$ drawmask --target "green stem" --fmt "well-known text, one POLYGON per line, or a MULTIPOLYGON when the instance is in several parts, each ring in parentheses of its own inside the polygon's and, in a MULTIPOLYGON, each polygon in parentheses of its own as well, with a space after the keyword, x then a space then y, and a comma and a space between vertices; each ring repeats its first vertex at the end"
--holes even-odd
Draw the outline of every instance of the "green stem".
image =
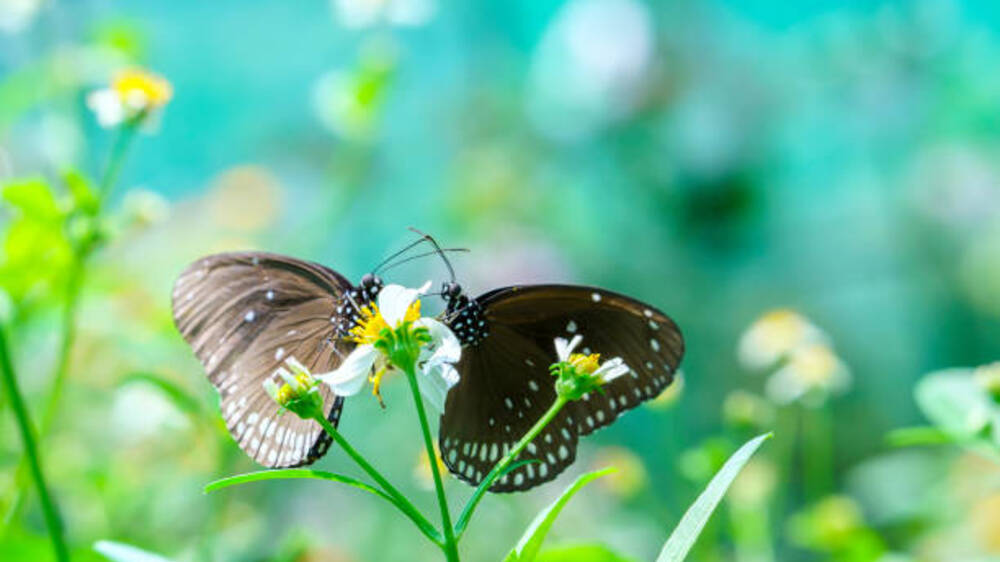
POLYGON ((33 428, 27 409, 20 392, 12 363, 9 355, 3 330, 0 327, 0 374, 2 374, 3 384, 13 410, 17 419, 23 442, 25 455, 36 487, 57 561, 64 562, 69 560, 69 554, 65 541, 62 525, 57 508, 49 493, 42 471, 33 428))
MULTIPOLYGON (((52 382, 49 390, 38 431, 38 442, 43 441, 48 434, 57 413, 68 374, 71 354, 76 336, 78 306, 84 282, 87 261, 96 248, 95 244, 90 243, 76 248, 68 276, 65 296, 66 300, 60 323, 60 346, 51 378, 52 382)), ((98 216, 120 173, 127 150, 144 115, 140 115, 122 125, 112 147, 108 162, 100 181, 98 192, 98 216)), ((14 497, 3 518, 3 525, 8 525, 16 515, 24 501, 26 481, 27 459, 22 458, 16 471, 14 497)))
POLYGON ((494 466, 469 500, 462 512, 456 524, 456 534, 459 540, 464 533, 476 507, 494 480, 499 477, 502 473, 517 457, 521 452, 556 416, 569 400, 557 394, 556 400, 550 408, 506 455, 494 466))
POLYGON ((440 473, 439 467, 423 402, 414 370, 411 368, 405 371, 413 395, 418 416, 420 422, 429 463, 433 477, 438 502, 440 508, 444 538, 444 542, 441 546, 448 562, 459 562, 459 557, 457 546, 457 541, 452 523, 440 473))
POLYGON ((421 531, 439 546, 444 545, 440 534, 434 527, 405 496, 393 486, 355 449, 349 443, 322 414, 317 414, 314 418, 346 453, 390 496, 397 502, 397 507, 418 526, 421 531))
POLYGON ((803 446, 806 450, 803 459, 805 467, 806 489, 806 496, 808 501, 817 501, 825 495, 831 493, 833 488, 833 453, 832 432, 829 414, 828 405, 824 404, 805 413, 803 446))
POLYGON ((99 184, 98 192, 99 202, 103 204, 107 200, 120 173, 126 152, 141 122, 145 117, 145 111, 134 118, 124 123, 119 131, 112 147, 107 166, 99 184))

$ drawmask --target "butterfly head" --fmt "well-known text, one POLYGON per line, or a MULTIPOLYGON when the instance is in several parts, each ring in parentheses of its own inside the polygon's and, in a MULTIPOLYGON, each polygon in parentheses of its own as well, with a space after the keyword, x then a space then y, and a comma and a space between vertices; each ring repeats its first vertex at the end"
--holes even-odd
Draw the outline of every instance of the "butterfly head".
POLYGON ((342 335, 348 334, 352 328, 361 321, 361 309, 376 301, 377 297, 384 285, 383 280, 377 275, 369 273, 363 276, 357 287, 344 293, 339 302, 335 315, 330 319, 337 327, 337 332, 342 335))
POLYGON ((377 275, 371 273, 367 273, 362 277, 358 287, 361 300, 366 303, 373 301, 380 291, 384 286, 383 280, 377 275))
POLYGON ((459 284, 453 281, 443 283, 441 294, 446 303, 445 320, 449 327, 463 345, 474 345, 483 340, 488 334, 488 325, 485 319, 483 306, 476 300, 469 298, 464 292, 459 284))

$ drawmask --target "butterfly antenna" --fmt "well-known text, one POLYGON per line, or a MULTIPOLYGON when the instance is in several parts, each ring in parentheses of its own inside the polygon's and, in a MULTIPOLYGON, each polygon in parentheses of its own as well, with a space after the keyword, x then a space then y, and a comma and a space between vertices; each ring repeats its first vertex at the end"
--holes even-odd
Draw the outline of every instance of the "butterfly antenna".
POLYGON ((427 235, 410 228, 422 236, 420 238, 414 241, 387 257, 375 267, 372 271, 373 274, 377 273, 384 268, 391 262, 398 257, 403 254, 422 243, 432 239, 427 235))
POLYGON ((409 262, 419 259, 434 255, 442 255, 446 253, 469 252, 470 250, 466 248, 440 248, 433 251, 423 253, 407 257, 384 267, 382 271, 384 272, 409 262))
MULTIPOLYGON (((410 230, 423 237, 422 239, 429 241, 435 249, 435 253, 439 255, 449 271, 450 279, 452 283, 456 282, 456 278, 454 270, 444 251, 433 237, 428 234, 424 233, 413 227, 409 227, 410 230)), ((459 249, 463 251, 469 251, 466 249, 459 249)))

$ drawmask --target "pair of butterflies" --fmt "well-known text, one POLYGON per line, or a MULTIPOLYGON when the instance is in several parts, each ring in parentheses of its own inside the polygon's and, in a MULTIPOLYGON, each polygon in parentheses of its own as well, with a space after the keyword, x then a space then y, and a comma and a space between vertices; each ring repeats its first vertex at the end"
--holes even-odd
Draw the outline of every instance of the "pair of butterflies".
MULTIPOLYGON (((457 477, 475 486, 549 408, 556 398, 549 365, 556 361, 553 338, 583 335, 582 352, 623 358, 631 371, 607 384, 601 393, 593 393, 567 405, 518 458, 536 460, 509 473, 491 487, 492 492, 522 491, 553 479, 575 460, 578 439, 612 422, 624 412, 658 395, 671 383, 684 351, 683 339, 675 323, 658 309, 631 298, 598 288, 566 285, 535 285, 503 287, 470 299, 458 284, 449 281, 441 291, 447 305, 442 318, 464 346, 456 366, 461 379, 449 392, 440 422, 439 447, 444 464, 457 477)), ((234 441, 257 463, 272 468, 308 465, 326 453, 332 440, 316 423, 289 415, 279 416, 262 384, 290 356, 317 373, 334 370, 355 345, 343 337, 357 321, 357 306, 375 301, 383 282, 370 273, 357 286, 335 271, 321 265, 277 254, 249 252, 216 254, 199 259, 179 276, 173 290, 173 321, 207 371, 208 377, 221 395, 221 411, 234 441)), ((336 427, 345 401, 321 384, 329 419, 336 427)))

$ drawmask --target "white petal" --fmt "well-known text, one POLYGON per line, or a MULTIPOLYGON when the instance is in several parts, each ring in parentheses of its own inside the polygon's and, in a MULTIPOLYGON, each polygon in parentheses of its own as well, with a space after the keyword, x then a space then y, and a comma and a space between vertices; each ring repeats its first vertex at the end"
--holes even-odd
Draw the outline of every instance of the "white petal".
POLYGON ((559 361, 568 361, 569 357, 582 340, 582 335, 578 334, 568 341, 563 338, 557 338, 554 340, 557 354, 559 361))
POLYGON ((125 109, 118 94, 110 89, 102 89, 90 93, 87 97, 86 104, 95 113, 98 123, 101 127, 108 128, 115 126, 122 122, 125 116, 125 109))
POLYGON ((264 388, 267 393, 273 400, 277 401, 278 397, 278 393, 279 389, 277 385, 271 378, 267 378, 262 383, 264 388))
POLYGON ((456 363, 461 357, 461 344, 457 338, 446 325, 432 318, 422 318, 415 322, 415 327, 423 327, 427 329, 432 341, 421 349, 421 355, 419 362, 427 368, 442 363, 456 363))
POLYGON ((330 373, 315 375, 316 379, 330 386, 334 393, 341 396, 348 396, 356 394, 360 391, 373 367, 378 353, 372 345, 360 345, 353 350, 338 368, 330 373))
POLYGON ((430 286, 430 282, 426 282, 420 289, 412 289, 404 287, 400 285, 392 284, 385 286, 379 293, 377 300, 378 307, 381 314, 384 319, 389 326, 396 327, 401 323, 409 306, 422 294, 426 292, 430 286))
POLYGON ((459 376, 457 371, 448 363, 439 363, 427 369, 422 371, 418 379, 418 387, 429 403, 439 411, 443 412, 448 390, 459 381, 459 376))
POLYGON ((603 383, 606 384, 623 375, 629 372, 630 368, 624 363, 623 359, 619 357, 616 357, 605 362, 595 371, 594 375, 600 376, 603 383))
POLYGON ((782 405, 791 403, 802 397, 809 389, 801 380, 792 369, 786 367, 778 370, 767 379, 765 386, 765 393, 774 403, 782 405))

